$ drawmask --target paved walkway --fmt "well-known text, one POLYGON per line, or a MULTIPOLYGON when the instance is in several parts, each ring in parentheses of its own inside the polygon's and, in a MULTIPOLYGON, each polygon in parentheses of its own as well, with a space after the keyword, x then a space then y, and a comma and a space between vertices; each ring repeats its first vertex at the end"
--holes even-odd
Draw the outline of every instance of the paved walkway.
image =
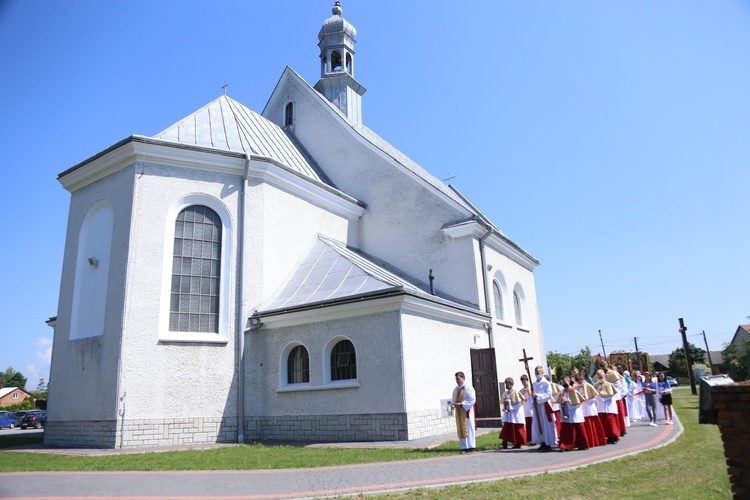
MULTIPOLYGON (((643 422, 634 423, 618 444, 594 448, 583 451, 540 453, 533 448, 485 451, 464 455, 394 462, 300 469, 236 471, 109 472, 25 472, 0 474, 0 498, 9 499, 91 498, 102 499, 182 499, 213 498, 232 499, 310 498, 391 492, 408 489, 500 480, 505 478, 549 472, 559 472, 614 459, 666 445, 675 440, 684 429, 676 418, 675 425, 652 427, 643 422)), ((445 436, 416 441, 395 443, 352 443, 334 445, 363 448, 402 446, 420 448, 430 447, 456 437, 445 436)), ((25 451, 84 454, 123 453, 113 450, 45 450, 29 448, 25 451)))

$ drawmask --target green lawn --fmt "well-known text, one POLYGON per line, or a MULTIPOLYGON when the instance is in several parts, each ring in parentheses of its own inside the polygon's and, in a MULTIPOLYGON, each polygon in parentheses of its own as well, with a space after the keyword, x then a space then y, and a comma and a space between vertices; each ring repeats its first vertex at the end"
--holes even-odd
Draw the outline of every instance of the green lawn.
MULTIPOLYGON (((674 403, 685 431, 675 443, 663 448, 565 473, 551 474, 436 490, 418 490, 393 496, 399 497, 444 498, 459 496, 475 498, 513 497, 518 498, 590 498, 595 495, 615 498, 731 498, 731 493, 720 434, 716 425, 698 425, 698 398, 690 394, 689 387, 675 390, 674 403)), ((455 441, 430 450, 309 448, 251 445, 173 452, 128 454, 96 457, 68 456, 0 451, 0 472, 23 471, 232 470, 300 468, 426 458, 456 454, 458 447, 455 441)), ((32 442, 31 438, 0 435, 0 449, 32 442)), ((494 449, 498 443, 496 433, 479 436, 477 444, 479 449, 494 449)))

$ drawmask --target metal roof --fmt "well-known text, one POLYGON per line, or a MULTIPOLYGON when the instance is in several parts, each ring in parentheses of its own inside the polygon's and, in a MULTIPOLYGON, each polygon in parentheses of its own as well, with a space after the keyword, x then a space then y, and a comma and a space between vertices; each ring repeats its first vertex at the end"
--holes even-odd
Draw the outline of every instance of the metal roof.
POLYGON ((280 127, 229 97, 222 96, 152 137, 159 139, 184 144, 212 148, 264 157, 274 160, 303 175, 321 182, 330 183, 324 175, 320 175, 316 165, 296 145, 292 138, 280 127))
POLYGON ((420 287, 349 248, 344 244, 319 234, 310 250, 298 263, 278 293, 257 308, 258 313, 301 307, 306 305, 339 300, 350 297, 366 295, 388 290, 396 290, 418 294, 425 293, 420 287))

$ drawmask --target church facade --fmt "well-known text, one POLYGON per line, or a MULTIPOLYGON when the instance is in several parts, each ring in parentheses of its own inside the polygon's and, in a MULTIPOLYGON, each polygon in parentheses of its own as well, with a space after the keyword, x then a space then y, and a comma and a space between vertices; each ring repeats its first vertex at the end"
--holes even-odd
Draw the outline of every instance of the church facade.
POLYGON ((498 381, 522 373, 522 349, 543 365, 545 354, 534 281, 538 261, 508 238, 454 187, 442 183, 362 124, 362 97, 366 89, 354 78, 356 31, 337 4, 319 32, 321 78, 313 87, 287 67, 260 115, 225 95, 152 137, 133 135, 58 175, 71 197, 50 379, 46 444, 66 446, 126 447, 267 440, 306 441, 362 441, 407 440, 452 432, 456 425, 448 407, 455 371, 464 371, 477 391, 479 421, 500 421, 498 381))

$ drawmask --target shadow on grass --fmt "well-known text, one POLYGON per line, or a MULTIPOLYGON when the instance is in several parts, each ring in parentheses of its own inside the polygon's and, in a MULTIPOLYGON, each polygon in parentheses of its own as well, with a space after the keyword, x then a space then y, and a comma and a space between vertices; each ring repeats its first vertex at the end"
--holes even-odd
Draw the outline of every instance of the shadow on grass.
POLYGON ((12 435, 10 436, 0 436, 0 449, 4 449, 21 446, 40 444, 43 442, 43 437, 33 436, 12 435))

